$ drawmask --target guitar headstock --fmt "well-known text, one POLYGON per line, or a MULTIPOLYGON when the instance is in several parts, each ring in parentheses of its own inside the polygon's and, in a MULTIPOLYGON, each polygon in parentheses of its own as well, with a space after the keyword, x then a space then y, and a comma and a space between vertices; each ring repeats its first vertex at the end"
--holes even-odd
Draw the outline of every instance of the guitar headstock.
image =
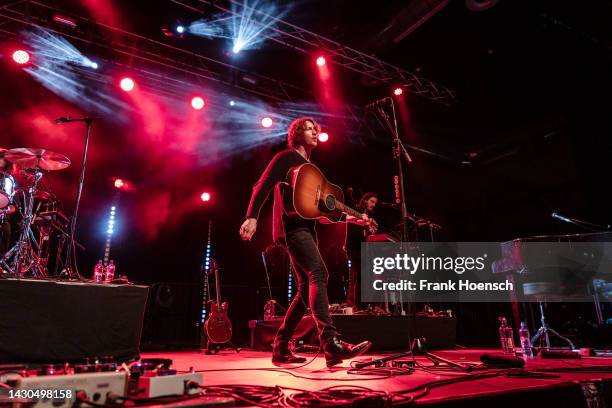
POLYGON ((209 274, 213 274, 220 271, 220 267, 216 259, 211 257, 209 260, 209 269, 207 273, 209 274))

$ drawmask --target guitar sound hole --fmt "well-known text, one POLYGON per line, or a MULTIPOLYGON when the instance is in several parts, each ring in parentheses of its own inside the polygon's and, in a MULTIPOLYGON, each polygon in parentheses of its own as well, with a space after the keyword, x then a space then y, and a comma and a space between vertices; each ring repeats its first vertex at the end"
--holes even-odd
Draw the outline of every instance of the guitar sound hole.
POLYGON ((336 207, 336 203, 335 199, 332 195, 328 195, 325 200, 325 205, 328 211, 333 211, 336 207))

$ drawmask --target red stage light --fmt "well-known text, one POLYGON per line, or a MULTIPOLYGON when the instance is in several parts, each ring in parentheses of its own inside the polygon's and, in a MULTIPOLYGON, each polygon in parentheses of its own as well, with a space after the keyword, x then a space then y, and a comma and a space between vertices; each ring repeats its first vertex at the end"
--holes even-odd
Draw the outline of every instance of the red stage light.
POLYGON ((269 128, 272 126, 273 122, 271 118, 269 117, 264 117, 261 121, 261 126, 265 128, 269 128))
POLYGON ((316 64, 320 67, 324 66, 326 63, 326 61, 324 57, 321 56, 316 59, 316 64))
POLYGON ((125 185, 125 183, 122 179, 116 178, 114 182, 114 187, 118 189, 122 189, 125 185))
POLYGON ((396 87, 393 91, 394 95, 397 96, 401 96, 403 93, 403 89, 400 87, 396 87))
POLYGON ((324 132, 323 132, 318 135, 318 139, 320 142, 324 142, 328 141, 329 137, 328 133, 324 132))
POLYGON ((127 92, 129 92, 133 90, 135 86, 135 85, 134 81, 130 78, 128 77, 124 77, 126 78, 121 79, 120 84, 121 89, 127 92))
POLYGON ((23 50, 16 50, 12 55, 13 60, 18 64, 22 65, 27 63, 30 59, 30 57, 29 53, 23 50))
POLYGON ((205 102, 203 98, 199 97, 193 97, 191 101, 191 106, 196 110, 200 110, 204 108, 205 104, 205 102))
POLYGON ((211 197, 210 193, 206 192, 203 192, 200 197, 203 202, 207 202, 210 201, 211 197))

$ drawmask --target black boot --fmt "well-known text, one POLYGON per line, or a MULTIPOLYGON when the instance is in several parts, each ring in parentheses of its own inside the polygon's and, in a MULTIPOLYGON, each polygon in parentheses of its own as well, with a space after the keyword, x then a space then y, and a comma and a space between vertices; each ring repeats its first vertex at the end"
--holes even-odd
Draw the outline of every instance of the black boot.
POLYGON ((364 341, 355 345, 340 340, 335 336, 323 344, 327 367, 331 367, 342 362, 343 359, 351 359, 367 351, 373 344, 369 341, 364 341))
POLYGON ((293 354, 289 349, 288 345, 288 341, 280 340, 277 337, 274 342, 273 349, 273 353, 272 360, 273 364, 300 364, 306 362, 306 358, 293 354))

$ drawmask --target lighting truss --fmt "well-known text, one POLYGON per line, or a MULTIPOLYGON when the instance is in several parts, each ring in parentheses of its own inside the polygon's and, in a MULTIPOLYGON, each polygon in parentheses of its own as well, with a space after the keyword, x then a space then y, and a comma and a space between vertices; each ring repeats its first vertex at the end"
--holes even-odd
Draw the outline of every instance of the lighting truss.
POLYGON ((50 5, 42 1, 22 0, 0 6, 0 36, 18 38, 21 31, 27 28, 42 27, 49 31, 62 36, 75 44, 80 44, 90 54, 102 52, 120 57, 110 59, 113 64, 139 71, 138 73, 146 77, 160 77, 150 69, 141 66, 155 66, 164 68, 166 72, 174 72, 165 76, 164 80, 176 84, 184 80, 180 78, 190 77, 199 80, 212 80, 276 102, 292 102, 306 98, 312 98, 310 92, 291 84, 265 76, 250 72, 222 61, 114 27, 96 22, 50 5), (52 21, 53 12, 67 15, 77 20, 77 28, 63 26, 52 21))
MULTIPOLYGON (((262 31, 261 35, 270 40, 304 53, 313 54, 317 52, 323 52, 327 60, 337 65, 364 75, 372 79, 388 85, 398 85, 406 87, 413 94, 418 95, 446 106, 453 104, 456 99, 455 92, 447 87, 376 58, 278 18, 253 10, 255 14, 259 13, 267 19, 271 19, 276 22, 262 31)), ((217 0, 168 0, 196 12, 203 12, 203 6, 212 6, 221 11, 242 19, 243 14, 241 10, 248 6, 237 0, 228 0, 232 7, 227 7, 224 2, 217 0)), ((258 24, 257 19, 252 19, 251 23, 258 24)), ((243 13, 248 16, 254 13, 243 13)))

